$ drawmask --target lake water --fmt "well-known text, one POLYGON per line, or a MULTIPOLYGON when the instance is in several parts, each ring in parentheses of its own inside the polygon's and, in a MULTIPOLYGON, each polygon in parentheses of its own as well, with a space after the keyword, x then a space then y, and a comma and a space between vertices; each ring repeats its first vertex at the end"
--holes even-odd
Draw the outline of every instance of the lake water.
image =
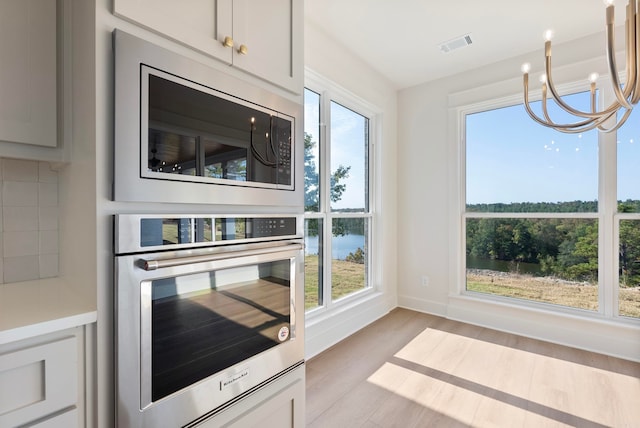
POLYGON ((523 274, 528 274, 536 276, 546 276, 542 272, 539 264, 519 262, 520 263, 506 261, 480 258, 469 256, 467 256, 466 265, 467 269, 485 269, 502 272, 515 272, 523 274))
MULTIPOLYGON (((350 234, 348 235, 332 237, 332 259, 344 260, 349 253, 353 253, 358 247, 365 251, 365 239, 364 235, 356 235, 350 234)), ((305 239, 305 250, 306 254, 318 254, 318 236, 307 236, 305 239)))

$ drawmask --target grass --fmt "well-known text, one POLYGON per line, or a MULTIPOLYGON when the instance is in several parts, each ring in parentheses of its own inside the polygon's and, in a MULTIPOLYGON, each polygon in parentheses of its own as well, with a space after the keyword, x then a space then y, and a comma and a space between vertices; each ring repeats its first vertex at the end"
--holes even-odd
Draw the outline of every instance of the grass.
MULTIPOLYGON (((341 260, 332 260, 332 301, 346 296, 356 291, 362 290, 365 286, 365 265, 341 260)), ((307 255, 305 258, 305 309, 310 309, 318 306, 318 302, 319 268, 317 255, 307 255)))
MULTIPOLYGON (((593 284, 564 281, 546 277, 535 277, 527 275, 500 273, 491 274, 487 273, 467 273, 467 289, 473 291, 501 296, 517 298, 572 307, 594 311, 598 311, 598 287, 593 284)), ((365 265, 361 264, 338 260, 333 260, 332 281, 332 301, 364 288, 365 284, 365 265)), ((307 255, 305 259, 305 309, 310 309, 318 306, 318 255, 307 255)), ((620 315, 629 317, 640 318, 640 287, 619 289, 620 315)))
MULTIPOLYGON (((473 273, 467 272, 467 290, 501 296, 518 298, 595 311, 598 311, 598 286, 593 284, 564 281, 546 277, 535 277, 527 275, 499 273, 473 273)), ((623 288, 619 289, 620 315, 631 317, 640 318, 640 288, 623 288)))

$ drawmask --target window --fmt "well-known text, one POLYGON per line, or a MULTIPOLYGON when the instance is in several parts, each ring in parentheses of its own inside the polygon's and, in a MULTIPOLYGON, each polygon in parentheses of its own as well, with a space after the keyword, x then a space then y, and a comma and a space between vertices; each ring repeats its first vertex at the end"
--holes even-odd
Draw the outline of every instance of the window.
POLYGON ((371 131, 372 115, 356 100, 346 94, 331 90, 319 90, 306 88, 304 95, 305 121, 305 258, 305 306, 307 311, 320 311, 371 289, 370 259, 372 221, 371 202, 371 131))
POLYGON ((618 265, 616 270, 618 277, 618 311, 621 316, 640 318, 640 173, 638 169, 638 161, 640 157, 640 117, 637 111, 633 111, 626 123, 617 131, 617 195, 618 207, 615 224, 617 228, 618 247, 618 265))
MULTIPOLYGON (((640 144, 640 127, 631 118, 618 133, 618 162, 603 162, 601 156, 615 158, 615 148, 611 149, 611 137, 605 137, 594 130, 578 134, 564 134, 537 124, 529 118, 520 103, 488 110, 471 108, 464 113, 465 207, 463 215, 466 293, 502 299, 515 299, 583 310, 610 316, 640 318, 640 187, 640 177, 636 165, 640 155, 640 147, 634 145, 634 137, 640 144), (615 235, 618 246, 602 244, 612 242, 615 235), (618 181, 616 198, 615 176, 618 181)), ((569 104, 589 109, 589 92, 581 92, 568 96, 569 104)), ((551 102, 549 114, 560 122, 567 121, 551 102)), ((533 108, 541 111, 539 102, 533 108)))

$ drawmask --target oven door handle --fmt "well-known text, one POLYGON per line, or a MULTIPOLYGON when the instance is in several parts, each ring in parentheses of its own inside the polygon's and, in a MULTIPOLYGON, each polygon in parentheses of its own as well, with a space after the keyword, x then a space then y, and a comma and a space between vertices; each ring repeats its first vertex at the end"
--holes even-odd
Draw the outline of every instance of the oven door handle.
POLYGON ((237 251, 233 251, 202 255, 181 257, 164 259, 152 260, 140 259, 141 267, 147 271, 151 271, 165 268, 205 262, 216 261, 225 259, 266 254, 284 251, 298 251, 303 249, 304 245, 301 243, 284 243, 277 246, 271 244, 267 247, 237 251))

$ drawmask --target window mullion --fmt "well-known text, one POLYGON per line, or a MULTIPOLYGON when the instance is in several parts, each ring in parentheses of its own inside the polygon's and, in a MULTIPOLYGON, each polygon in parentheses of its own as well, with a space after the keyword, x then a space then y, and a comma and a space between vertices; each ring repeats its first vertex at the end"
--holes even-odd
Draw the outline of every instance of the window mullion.
POLYGON ((331 111, 330 107, 331 99, 328 91, 323 91, 321 98, 320 114, 321 122, 320 169, 320 212, 323 213, 325 220, 325 226, 323 230, 323 242, 324 246, 323 259, 323 288, 324 304, 326 308, 331 307, 332 303, 331 293, 332 275, 332 242, 331 238, 332 234, 332 219, 330 213, 330 181, 331 173, 330 169, 331 149, 331 111))
MULTIPOLYGON (((607 317, 611 317, 617 314, 618 299, 617 258, 618 251, 615 246, 618 240, 614 238, 614 234, 617 208, 617 171, 616 167, 617 147, 617 132, 610 133, 599 133, 599 205, 600 223, 599 234, 600 252, 599 256, 600 260, 599 266, 601 271, 599 277, 599 304, 600 312, 607 317)), ((601 105, 609 105, 615 97, 611 90, 602 89, 601 105)))

